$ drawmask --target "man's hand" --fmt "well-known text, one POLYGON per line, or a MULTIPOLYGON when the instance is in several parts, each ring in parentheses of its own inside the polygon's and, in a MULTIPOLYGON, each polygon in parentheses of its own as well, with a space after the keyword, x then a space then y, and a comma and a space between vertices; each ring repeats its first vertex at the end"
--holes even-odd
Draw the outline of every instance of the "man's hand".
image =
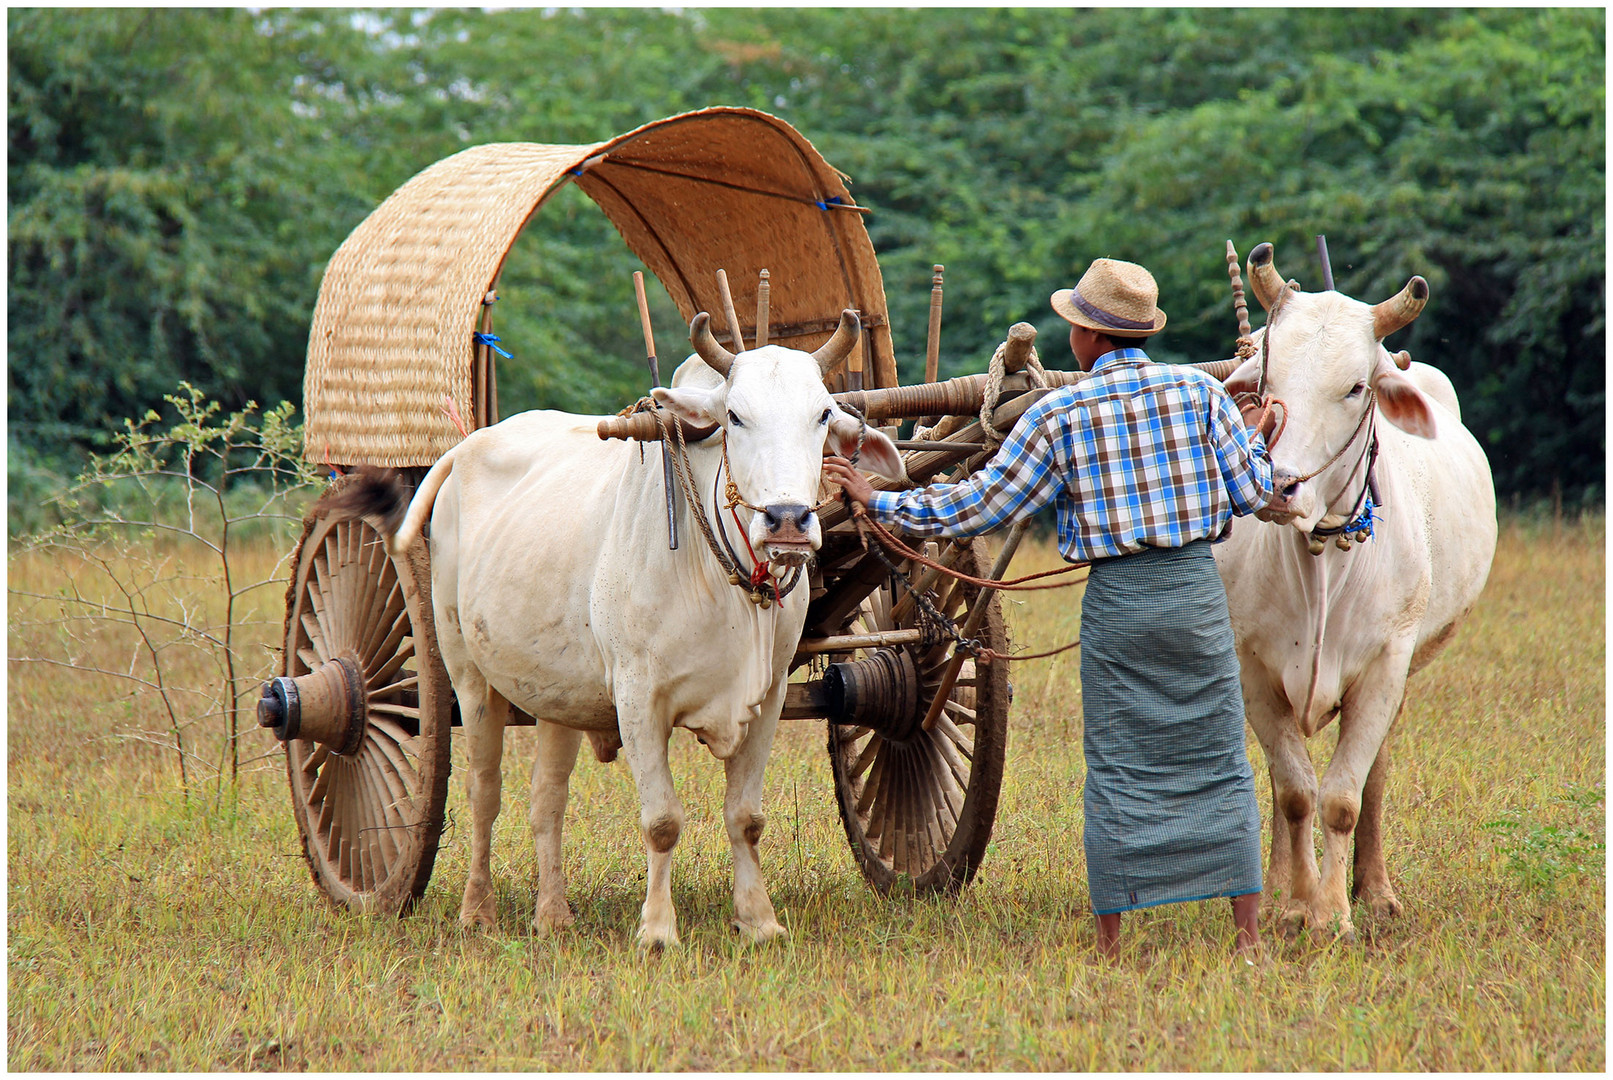
POLYGON ((1251 395, 1239 397, 1238 407, 1246 427, 1252 430, 1258 430, 1269 447, 1271 442, 1273 432, 1277 425, 1277 408, 1269 408, 1251 395))
POLYGON ((854 502, 866 506, 872 497, 874 490, 866 477, 855 469, 847 459, 833 455, 824 457, 823 470, 828 478, 843 489, 854 502))

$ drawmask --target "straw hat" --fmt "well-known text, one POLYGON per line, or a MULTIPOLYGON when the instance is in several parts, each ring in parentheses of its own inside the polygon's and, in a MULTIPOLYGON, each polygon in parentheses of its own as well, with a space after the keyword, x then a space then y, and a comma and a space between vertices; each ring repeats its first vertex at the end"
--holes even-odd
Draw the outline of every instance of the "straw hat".
POLYGON ((1112 337, 1146 337, 1160 331, 1166 325, 1166 314, 1157 308, 1158 288, 1152 274, 1139 264, 1104 258, 1093 261, 1074 289, 1060 289, 1051 296, 1051 304, 1055 311, 1069 322, 1112 337))

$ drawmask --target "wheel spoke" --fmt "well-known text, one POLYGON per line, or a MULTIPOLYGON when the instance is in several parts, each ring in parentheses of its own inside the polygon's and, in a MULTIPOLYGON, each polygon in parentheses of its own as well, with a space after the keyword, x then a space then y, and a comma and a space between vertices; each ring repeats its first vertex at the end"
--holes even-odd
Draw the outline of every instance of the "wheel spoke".
POLYGON ((864 747, 849 771, 848 775, 853 778, 861 777, 870 766, 875 758, 879 747, 883 740, 875 736, 864 747))
POLYGON ((351 835, 355 851, 355 879, 350 882, 363 891, 370 890, 376 877, 376 869, 373 865, 373 849, 374 837, 371 827, 373 823, 369 813, 373 798, 367 778, 360 762, 355 758, 352 762, 353 791, 349 801, 353 830, 351 835))
POLYGON ((342 572, 344 561, 342 557, 339 532, 327 533, 324 543, 313 564, 315 587, 307 594, 319 616, 322 628, 327 631, 327 641, 338 650, 348 642, 341 640, 341 630, 346 624, 342 611, 345 587, 342 572))
POLYGON ((944 710, 937 720, 936 729, 944 733, 961 754, 972 762, 974 753, 974 743, 948 718, 944 710))
POLYGON ((409 636, 411 628, 406 609, 401 606, 401 592, 399 596, 400 603, 395 613, 389 612, 391 622, 384 637, 369 647, 365 655, 365 674, 367 679, 374 683, 378 674, 391 660, 395 659, 399 645, 405 637, 409 636))
POLYGON ((362 835, 367 853, 366 889, 374 889, 385 881, 395 856, 395 849, 384 809, 390 797, 380 782, 373 765, 373 747, 367 745, 361 747, 355 761, 355 770, 360 777, 364 798, 362 804, 362 835))
POLYGON ((884 776, 886 758, 878 751, 886 745, 883 739, 877 735, 870 741, 874 754, 872 764, 867 775, 863 777, 861 787, 855 805, 856 813, 860 818, 872 820, 871 808, 878 793, 878 787, 884 776))
POLYGON ((332 657, 332 652, 324 637, 316 609, 315 611, 304 610, 300 616, 300 622, 314 652, 317 660, 309 665, 311 671, 332 657))
MULTIPOLYGON (((388 736, 373 729, 368 734, 373 750, 376 770, 387 790, 389 797, 387 805, 390 817, 401 827, 407 828, 414 824, 414 804, 399 764, 403 757, 402 752, 388 736)), ((406 761, 402 768, 408 768, 406 761)))
POLYGON ((323 745, 299 740, 298 745, 311 748, 302 757, 301 771, 308 780, 315 780, 320 767, 329 755, 329 749, 323 745))
POLYGON ((394 777, 391 773, 384 754, 371 736, 361 751, 360 759, 369 777, 375 800, 374 826, 386 873, 397 863, 400 847, 400 837, 393 830, 406 828, 406 823, 399 811, 394 777))
POLYGON ((378 682, 368 691, 367 700, 373 702, 384 700, 394 695, 413 690, 418 691, 419 685, 419 678, 417 674, 412 674, 397 681, 383 684, 378 682))
POLYGON ((390 685, 392 679, 407 661, 415 656, 416 644, 411 630, 410 636, 405 637, 392 656, 368 680, 370 685, 378 687, 390 685))
POLYGON ((933 733, 924 742, 932 763, 932 773, 937 778, 940 796, 937 802, 937 819, 940 823, 942 838, 950 837, 958 825, 966 792, 943 748, 948 739, 936 737, 933 733))
POLYGON ((885 766, 882 770, 880 787, 869 815, 871 830, 877 819, 880 857, 886 864, 894 866, 894 850, 899 829, 893 819, 891 809, 893 792, 899 787, 897 776, 901 767, 895 747, 887 742, 886 753, 881 755, 881 763, 885 766))
POLYGON ((383 660, 389 655, 387 643, 401 627, 403 631, 399 638, 407 635, 409 621, 401 585, 392 572, 389 564, 386 583, 373 599, 368 619, 363 655, 367 671, 377 659, 383 660))
POLYGON ((379 744, 396 771, 410 791, 420 791, 420 781, 415 768, 405 747, 414 740, 405 729, 390 721, 377 717, 372 717, 370 724, 372 735, 384 735, 385 739, 378 739, 379 744))

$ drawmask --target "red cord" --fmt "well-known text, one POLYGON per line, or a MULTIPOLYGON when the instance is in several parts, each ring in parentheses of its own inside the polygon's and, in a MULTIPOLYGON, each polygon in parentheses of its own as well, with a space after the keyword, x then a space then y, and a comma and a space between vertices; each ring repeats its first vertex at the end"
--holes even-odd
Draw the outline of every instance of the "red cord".
POLYGON ((775 596, 775 601, 781 605, 782 601, 776 580, 773 580, 767 570, 767 565, 759 560, 748 538, 748 532, 739 520, 736 509, 730 505, 730 513, 747 547, 748 552, 753 562, 753 568, 749 576, 749 581, 753 589, 761 586, 764 580, 771 582, 775 596))

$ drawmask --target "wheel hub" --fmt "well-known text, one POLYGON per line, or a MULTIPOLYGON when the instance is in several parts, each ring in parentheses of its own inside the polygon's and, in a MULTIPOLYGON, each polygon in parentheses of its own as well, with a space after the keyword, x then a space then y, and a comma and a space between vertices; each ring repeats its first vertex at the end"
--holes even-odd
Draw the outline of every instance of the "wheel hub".
POLYGON ((366 726, 365 681, 356 662, 344 656, 326 662, 315 671, 299 677, 278 677, 264 684, 257 707, 258 726, 270 729, 281 742, 302 738, 325 745, 338 754, 352 754, 362 745, 366 726))
POLYGON ((863 660, 828 665, 823 681, 829 704, 830 721, 837 724, 869 727, 888 740, 900 742, 909 739, 920 728, 925 710, 921 706, 918 673, 910 652, 902 648, 884 648, 873 651, 863 660))

